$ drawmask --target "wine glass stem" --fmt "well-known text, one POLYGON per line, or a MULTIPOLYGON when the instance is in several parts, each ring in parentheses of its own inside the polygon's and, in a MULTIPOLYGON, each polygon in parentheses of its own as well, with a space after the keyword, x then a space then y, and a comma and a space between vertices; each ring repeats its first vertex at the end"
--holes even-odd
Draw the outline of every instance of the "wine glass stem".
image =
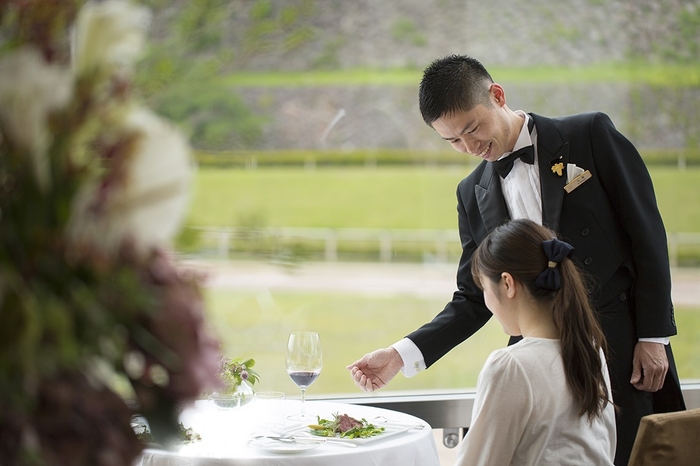
POLYGON ((302 388, 301 391, 301 412, 304 413, 305 411, 305 406, 304 402, 305 400, 305 396, 306 388, 302 388))

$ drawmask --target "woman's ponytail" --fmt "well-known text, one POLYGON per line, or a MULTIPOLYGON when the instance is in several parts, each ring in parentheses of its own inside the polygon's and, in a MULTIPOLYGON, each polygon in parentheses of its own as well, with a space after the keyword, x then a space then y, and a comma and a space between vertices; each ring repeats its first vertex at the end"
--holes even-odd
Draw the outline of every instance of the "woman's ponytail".
POLYGON ((600 352, 607 353, 605 337, 594 313, 582 274, 570 258, 566 258, 559 265, 562 285, 556 294, 553 306, 554 323, 559 331, 564 364, 567 381, 576 398, 580 400, 580 415, 586 414, 590 420, 600 414, 608 403, 612 403, 604 378, 600 352))

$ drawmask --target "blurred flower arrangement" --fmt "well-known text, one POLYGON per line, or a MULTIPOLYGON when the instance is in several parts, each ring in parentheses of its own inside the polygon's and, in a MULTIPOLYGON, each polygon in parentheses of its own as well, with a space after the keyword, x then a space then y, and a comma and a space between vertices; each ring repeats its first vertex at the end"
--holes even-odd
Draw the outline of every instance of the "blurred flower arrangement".
POLYGON ((175 128, 140 104, 132 87, 132 69, 143 45, 149 21, 149 10, 121 0, 90 2, 75 0, 2 0, 0 10, 0 465, 131 465, 143 447, 129 424, 135 411, 146 417, 156 441, 166 446, 178 436, 178 409, 203 393, 223 387, 217 375, 220 344, 206 326, 198 277, 179 269, 167 251, 168 242, 177 231, 186 208, 192 167, 187 141, 175 128))
POLYGON ((255 365, 255 360, 251 358, 246 360, 238 359, 233 360, 223 357, 220 359, 218 372, 219 376, 226 386, 220 393, 227 394, 233 394, 241 384, 246 383, 253 385, 259 380, 259 374, 251 368, 255 365))
POLYGON ((258 373, 252 369, 255 363, 254 359, 230 359, 225 357, 221 357, 217 373, 224 386, 221 390, 215 391, 209 395, 209 399, 213 401, 217 406, 224 408, 235 408, 246 405, 254 399, 255 393, 253 386, 259 379, 258 373))

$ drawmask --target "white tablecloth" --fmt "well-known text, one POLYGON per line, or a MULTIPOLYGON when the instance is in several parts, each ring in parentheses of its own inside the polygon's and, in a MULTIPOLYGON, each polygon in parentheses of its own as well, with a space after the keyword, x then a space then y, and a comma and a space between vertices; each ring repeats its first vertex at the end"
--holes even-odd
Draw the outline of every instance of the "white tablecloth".
POLYGON ((297 421, 287 420, 287 416, 300 411, 300 402, 296 400, 269 400, 257 399, 247 405, 236 409, 219 408, 213 402, 206 400, 197 401, 194 407, 184 411, 180 418, 184 426, 192 429, 201 436, 203 440, 180 446, 173 451, 146 449, 134 466, 263 466, 322 466, 332 465, 337 466, 379 465, 386 466, 439 466, 438 454, 431 428, 424 420, 399 412, 366 406, 312 400, 305 403, 307 413, 331 420, 334 413, 346 414, 358 419, 363 418, 378 425, 385 419, 393 423, 409 425, 423 425, 423 428, 401 429, 388 429, 391 435, 382 434, 368 442, 363 441, 355 448, 327 443, 306 451, 290 453, 273 453, 252 447, 249 443, 251 436, 279 432, 287 432, 302 424, 297 421))

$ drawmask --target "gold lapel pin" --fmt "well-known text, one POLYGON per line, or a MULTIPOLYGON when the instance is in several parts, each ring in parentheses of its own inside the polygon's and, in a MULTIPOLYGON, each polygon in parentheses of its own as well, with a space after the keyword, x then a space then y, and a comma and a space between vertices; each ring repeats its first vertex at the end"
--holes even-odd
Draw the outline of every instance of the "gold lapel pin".
POLYGON ((563 174, 564 164, 561 162, 556 163, 552 164, 551 169, 552 173, 554 173, 561 177, 563 174))

